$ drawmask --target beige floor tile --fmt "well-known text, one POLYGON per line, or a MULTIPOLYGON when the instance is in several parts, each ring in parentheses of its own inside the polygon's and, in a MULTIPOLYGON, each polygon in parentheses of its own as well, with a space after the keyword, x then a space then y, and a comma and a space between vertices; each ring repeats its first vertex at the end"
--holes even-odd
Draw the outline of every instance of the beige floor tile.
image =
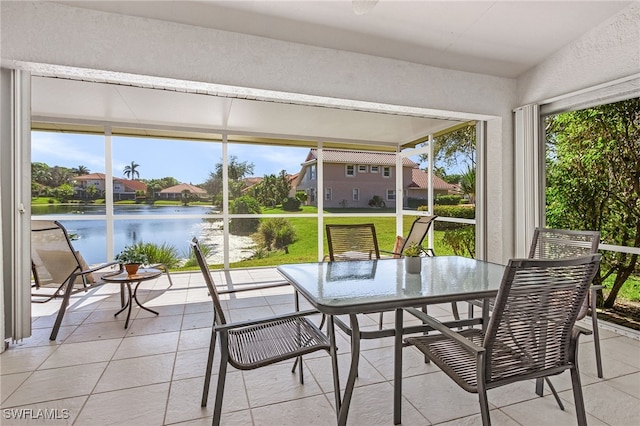
POLYGON ((174 352, 178 349, 179 332, 169 332, 167 333, 162 333, 138 336, 127 337, 122 340, 112 359, 117 359, 130 358, 174 352))
POLYGON ((68 367, 36 371, 3 403, 4 407, 11 407, 78 396, 87 395, 91 392, 108 364, 102 361, 101 363, 88 364, 68 367))
POLYGON ((181 330, 185 330, 207 327, 211 327, 213 320, 213 311, 205 312, 184 315, 183 318, 181 330))
POLYGON ((55 426, 72 425, 77 418, 88 396, 81 396, 80 397, 61 399, 40 403, 21 406, 3 410, 2 426, 25 426, 29 425, 44 426, 55 426))
POLYGON ((44 328, 32 329, 32 335, 29 337, 24 339, 15 346, 21 348, 45 346, 54 346, 61 343, 67 339, 79 326, 71 325, 73 326, 61 326, 58 331, 55 342, 49 339, 53 328, 44 328))
POLYGON ((322 391, 312 375, 305 375, 304 384, 300 384, 297 373, 292 373, 293 360, 291 360, 249 371, 242 372, 251 408, 260 406, 283 402, 311 396, 320 395, 322 391))
POLYGON ((248 320, 267 318, 274 316, 275 314, 272 308, 268 306, 258 306, 254 307, 250 307, 238 309, 234 309, 230 310, 227 321, 230 322, 238 322, 248 320))
POLYGON ((208 300, 200 301, 194 300, 190 300, 185 306, 184 314, 191 314, 205 312, 213 312, 213 306, 210 297, 206 296, 208 300))
POLYGON ((174 316, 153 316, 149 318, 136 318, 130 325, 126 333, 126 337, 170 332, 175 332, 179 331, 182 320, 182 316, 178 315, 174 316))
POLYGON ((179 344, 178 345, 178 350, 182 351, 203 348, 208 348, 210 343, 211 333, 211 327, 206 328, 202 328, 190 330, 184 330, 180 332, 179 344))
MULTIPOLYGON (((542 425, 573 426, 577 425, 577 419, 574 406, 566 401, 563 401, 565 407, 564 411, 560 410, 555 400, 552 395, 548 395, 543 398, 536 398, 517 404, 499 409, 523 426, 538 426, 542 425)), ((604 426, 605 424, 597 418, 587 414, 587 424, 595 426, 604 426)))
MULTIPOLYGON (((371 363, 384 377, 387 380, 393 380, 394 374, 394 358, 393 347, 386 347, 384 348, 362 351, 361 356, 371 363)), ((403 377, 407 377, 430 372, 438 371, 438 367, 431 363, 425 363, 423 354, 414 348, 405 348, 403 351, 403 377)))
POLYGON ((336 424, 335 412, 324 395, 319 395, 311 397, 299 399, 252 409, 255 426, 270 426, 274 425, 287 426, 296 426, 303 424, 318 426, 324 425, 329 426, 336 424))
MULTIPOLYGON (((348 419, 348 423, 358 425, 393 425, 393 383, 385 382, 357 388, 354 390, 353 397, 349 411, 348 419)), ((401 419, 403 425, 424 425, 428 424, 428 420, 411 404, 403 397, 402 402, 401 419)), ((330 399, 332 406, 334 402, 333 394, 330 394, 330 399)))
MULTIPOLYGON (((640 416, 640 399, 639 399, 608 385, 606 381, 582 387, 586 411, 590 414, 600 419, 604 422, 611 425, 629 425, 636 424, 640 416)), ((570 390, 560 394, 561 397, 573 403, 573 395, 570 390)))
MULTIPOLYGON (((333 392, 333 382, 331 358, 328 355, 322 358, 304 359, 306 369, 305 374, 309 371, 311 372, 320 386, 324 393, 333 392)), ((355 382, 355 387, 365 386, 371 384, 383 382, 385 379, 367 360, 361 357, 358 366, 358 376, 355 382)), ((338 368, 339 372, 341 389, 344 389, 349 372, 351 358, 350 354, 338 355, 338 368)))
MULTIPOLYGON (((495 410, 490 410, 490 417, 492 425, 497 426, 517 426, 520 424, 514 420, 498 409, 493 409, 495 410)), ((454 420, 447 422, 442 423, 438 423, 438 426, 482 426, 482 420, 480 414, 476 415, 470 416, 462 418, 458 418, 454 420)))
POLYGON ((0 375, 34 371, 59 347, 55 343, 48 346, 34 347, 13 346, 0 355, 0 375))
MULTIPOLYGON (((206 407, 200 407, 202 396, 203 386, 203 382, 202 378, 197 378, 173 381, 171 385, 171 388, 165 421, 168 424, 208 417, 213 416, 214 400, 216 391, 217 375, 213 375, 211 382, 211 386, 206 407)), ((243 383, 242 374, 239 372, 232 372, 226 375, 225 391, 222 410, 223 415, 226 413, 247 410, 249 407, 246 395, 246 390, 243 383)))
POLYGON ((52 353, 42 365, 38 369, 38 370, 86 364, 110 360, 121 342, 121 339, 104 340, 65 344, 58 347, 56 351, 52 353))
POLYGON ((608 385, 628 394, 636 398, 640 398, 640 371, 635 373, 609 380, 606 382, 608 385))
MULTIPOLYGON (((208 353, 208 349, 206 348, 177 352, 173 373, 172 380, 179 380, 196 377, 201 377, 205 375, 208 353)), ((216 373, 219 363, 219 356, 217 352, 214 358, 213 372, 216 373)))
POLYGON ((19 373, 2 375, 0 382, 0 403, 7 399, 31 374, 29 371, 24 373, 19 373))
POLYGON ((105 392, 115 390, 166 382, 170 381, 175 357, 175 353, 164 354, 117 360, 110 362, 95 388, 95 392, 105 392))
POLYGON ((414 376, 403 379, 403 396, 425 417, 432 423, 439 423, 479 413, 480 411, 476 394, 467 393, 442 372, 435 372, 420 376, 414 376))
MULTIPOLYGON (((91 311, 75 311, 73 312, 69 312, 64 315, 61 325, 64 326, 76 326, 82 323, 91 315, 91 311)), ((52 328, 55 322, 57 315, 57 309, 56 312, 49 315, 38 317, 36 320, 32 321, 32 328, 52 328)))
POLYGON ((99 340, 103 340, 119 338, 124 338, 127 332, 124 328, 124 321, 112 321, 114 322, 109 322, 90 324, 83 324, 74 330, 74 331, 69 337, 65 339, 65 343, 74 343, 99 340))
POLYGON ((85 425, 89 426, 102 425, 162 425, 169 389, 169 382, 152 385, 96 394, 91 395, 75 423, 77 426, 85 425))

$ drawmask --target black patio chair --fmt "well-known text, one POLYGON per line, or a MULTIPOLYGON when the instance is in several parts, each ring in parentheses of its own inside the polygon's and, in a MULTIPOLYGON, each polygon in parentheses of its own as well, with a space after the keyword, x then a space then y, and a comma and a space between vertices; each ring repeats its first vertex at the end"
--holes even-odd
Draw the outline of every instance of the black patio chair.
POLYGON ((317 326, 306 317, 318 313, 314 310, 302 311, 260 319, 231 323, 227 322, 217 290, 197 240, 193 238, 191 245, 207 286, 213 305, 213 321, 201 406, 206 407, 217 337, 219 336, 221 355, 214 409, 213 425, 219 425, 222 407, 227 367, 228 363, 239 370, 251 370, 286 360, 296 358, 300 369, 300 382, 303 383, 301 356, 320 350, 330 351, 330 342, 317 326))
POLYGON ((511 260, 506 268, 490 320, 485 331, 473 328, 455 332, 436 320, 414 308, 406 309, 441 334, 406 338, 405 342, 416 347, 467 392, 478 393, 483 425, 491 425, 486 390, 523 380, 538 379, 546 380, 560 408, 565 408, 547 377, 570 370, 578 425, 586 425, 586 416, 578 367, 578 339, 581 334, 590 334, 589 330, 576 325, 576 321, 599 265, 601 255, 595 254, 589 256, 556 260, 521 259, 511 260))

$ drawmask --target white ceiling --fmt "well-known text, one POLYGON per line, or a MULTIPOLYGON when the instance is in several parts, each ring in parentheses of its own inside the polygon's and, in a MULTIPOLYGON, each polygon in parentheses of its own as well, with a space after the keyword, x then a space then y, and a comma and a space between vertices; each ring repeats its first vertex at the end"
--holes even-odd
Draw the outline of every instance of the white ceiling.
POLYGON ((99 10, 164 20, 260 36, 311 45, 367 54, 445 68, 514 78, 536 65, 559 49, 631 4, 634 0, 567 0, 563 1, 545 0, 531 1, 515 0, 483 1, 380 0, 368 14, 357 15, 353 12, 351 0, 240 0, 228 1, 205 0, 156 2, 144 1, 74 1, 62 3, 99 10))
MULTIPOLYGON (((416 1, 380 0, 368 14, 356 15, 349 0, 299 1, 236 1, 76 1, 58 2, 74 6, 239 32, 294 42, 368 54, 447 68, 511 77, 517 76, 628 5, 632 1, 416 1)), ((477 117, 460 115, 451 119, 426 111, 384 110, 389 106, 333 105, 313 100, 283 99, 255 96, 250 101, 245 94, 220 96, 200 95, 219 91, 198 86, 184 88, 189 82, 168 83, 154 79, 140 83, 134 75, 131 81, 112 80, 106 75, 76 75, 72 69, 60 72, 45 70, 40 76, 64 75, 75 80, 34 76, 32 95, 32 111, 37 127, 71 131, 74 127, 60 123, 106 123, 123 128, 138 128, 138 133, 150 136, 187 136, 199 133, 225 133, 290 141, 321 140, 392 148, 400 144, 412 142, 477 117), (98 83, 78 80, 118 82, 125 85, 98 83), (163 87, 170 90, 156 90, 142 87, 163 87)))

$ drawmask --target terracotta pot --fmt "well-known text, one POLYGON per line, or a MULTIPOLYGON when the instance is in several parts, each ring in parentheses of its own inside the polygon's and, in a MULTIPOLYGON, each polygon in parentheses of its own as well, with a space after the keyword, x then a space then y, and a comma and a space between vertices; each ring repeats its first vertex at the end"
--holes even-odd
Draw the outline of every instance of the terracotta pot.
POLYGON ((128 275, 135 275, 137 272, 140 266, 140 264, 138 263, 133 263, 129 264, 125 264, 124 266, 126 270, 128 275))
POLYGON ((405 269, 407 273, 414 274, 420 274, 421 272, 421 257, 405 257, 405 269))

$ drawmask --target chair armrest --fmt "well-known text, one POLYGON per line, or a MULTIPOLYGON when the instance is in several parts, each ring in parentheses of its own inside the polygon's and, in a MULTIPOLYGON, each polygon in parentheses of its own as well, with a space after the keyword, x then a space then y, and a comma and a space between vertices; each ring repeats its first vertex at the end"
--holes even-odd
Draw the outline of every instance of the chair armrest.
POLYGON ((215 331, 226 331, 234 329, 243 328, 249 326, 256 325, 278 320, 283 319, 298 317, 307 316, 320 313, 316 310, 307 310, 303 311, 293 312, 288 314, 280 315, 258 319, 242 321, 233 323, 229 323, 215 326, 215 331))
POLYGON ((102 264, 95 267, 80 271, 75 275, 83 275, 95 272, 105 268, 115 266, 115 265, 119 265, 120 271, 124 270, 122 264, 119 264, 119 262, 110 262, 108 263, 102 264))
POLYGON ((425 324, 449 338, 459 343, 464 349, 473 354, 478 354, 486 350, 482 347, 475 344, 460 334, 455 332, 434 318, 415 308, 404 308, 404 310, 418 318, 425 324))
POLYGON ((575 324, 573 329, 573 333, 576 335, 581 334, 589 335, 593 333, 592 331, 588 329, 577 324, 575 324))

